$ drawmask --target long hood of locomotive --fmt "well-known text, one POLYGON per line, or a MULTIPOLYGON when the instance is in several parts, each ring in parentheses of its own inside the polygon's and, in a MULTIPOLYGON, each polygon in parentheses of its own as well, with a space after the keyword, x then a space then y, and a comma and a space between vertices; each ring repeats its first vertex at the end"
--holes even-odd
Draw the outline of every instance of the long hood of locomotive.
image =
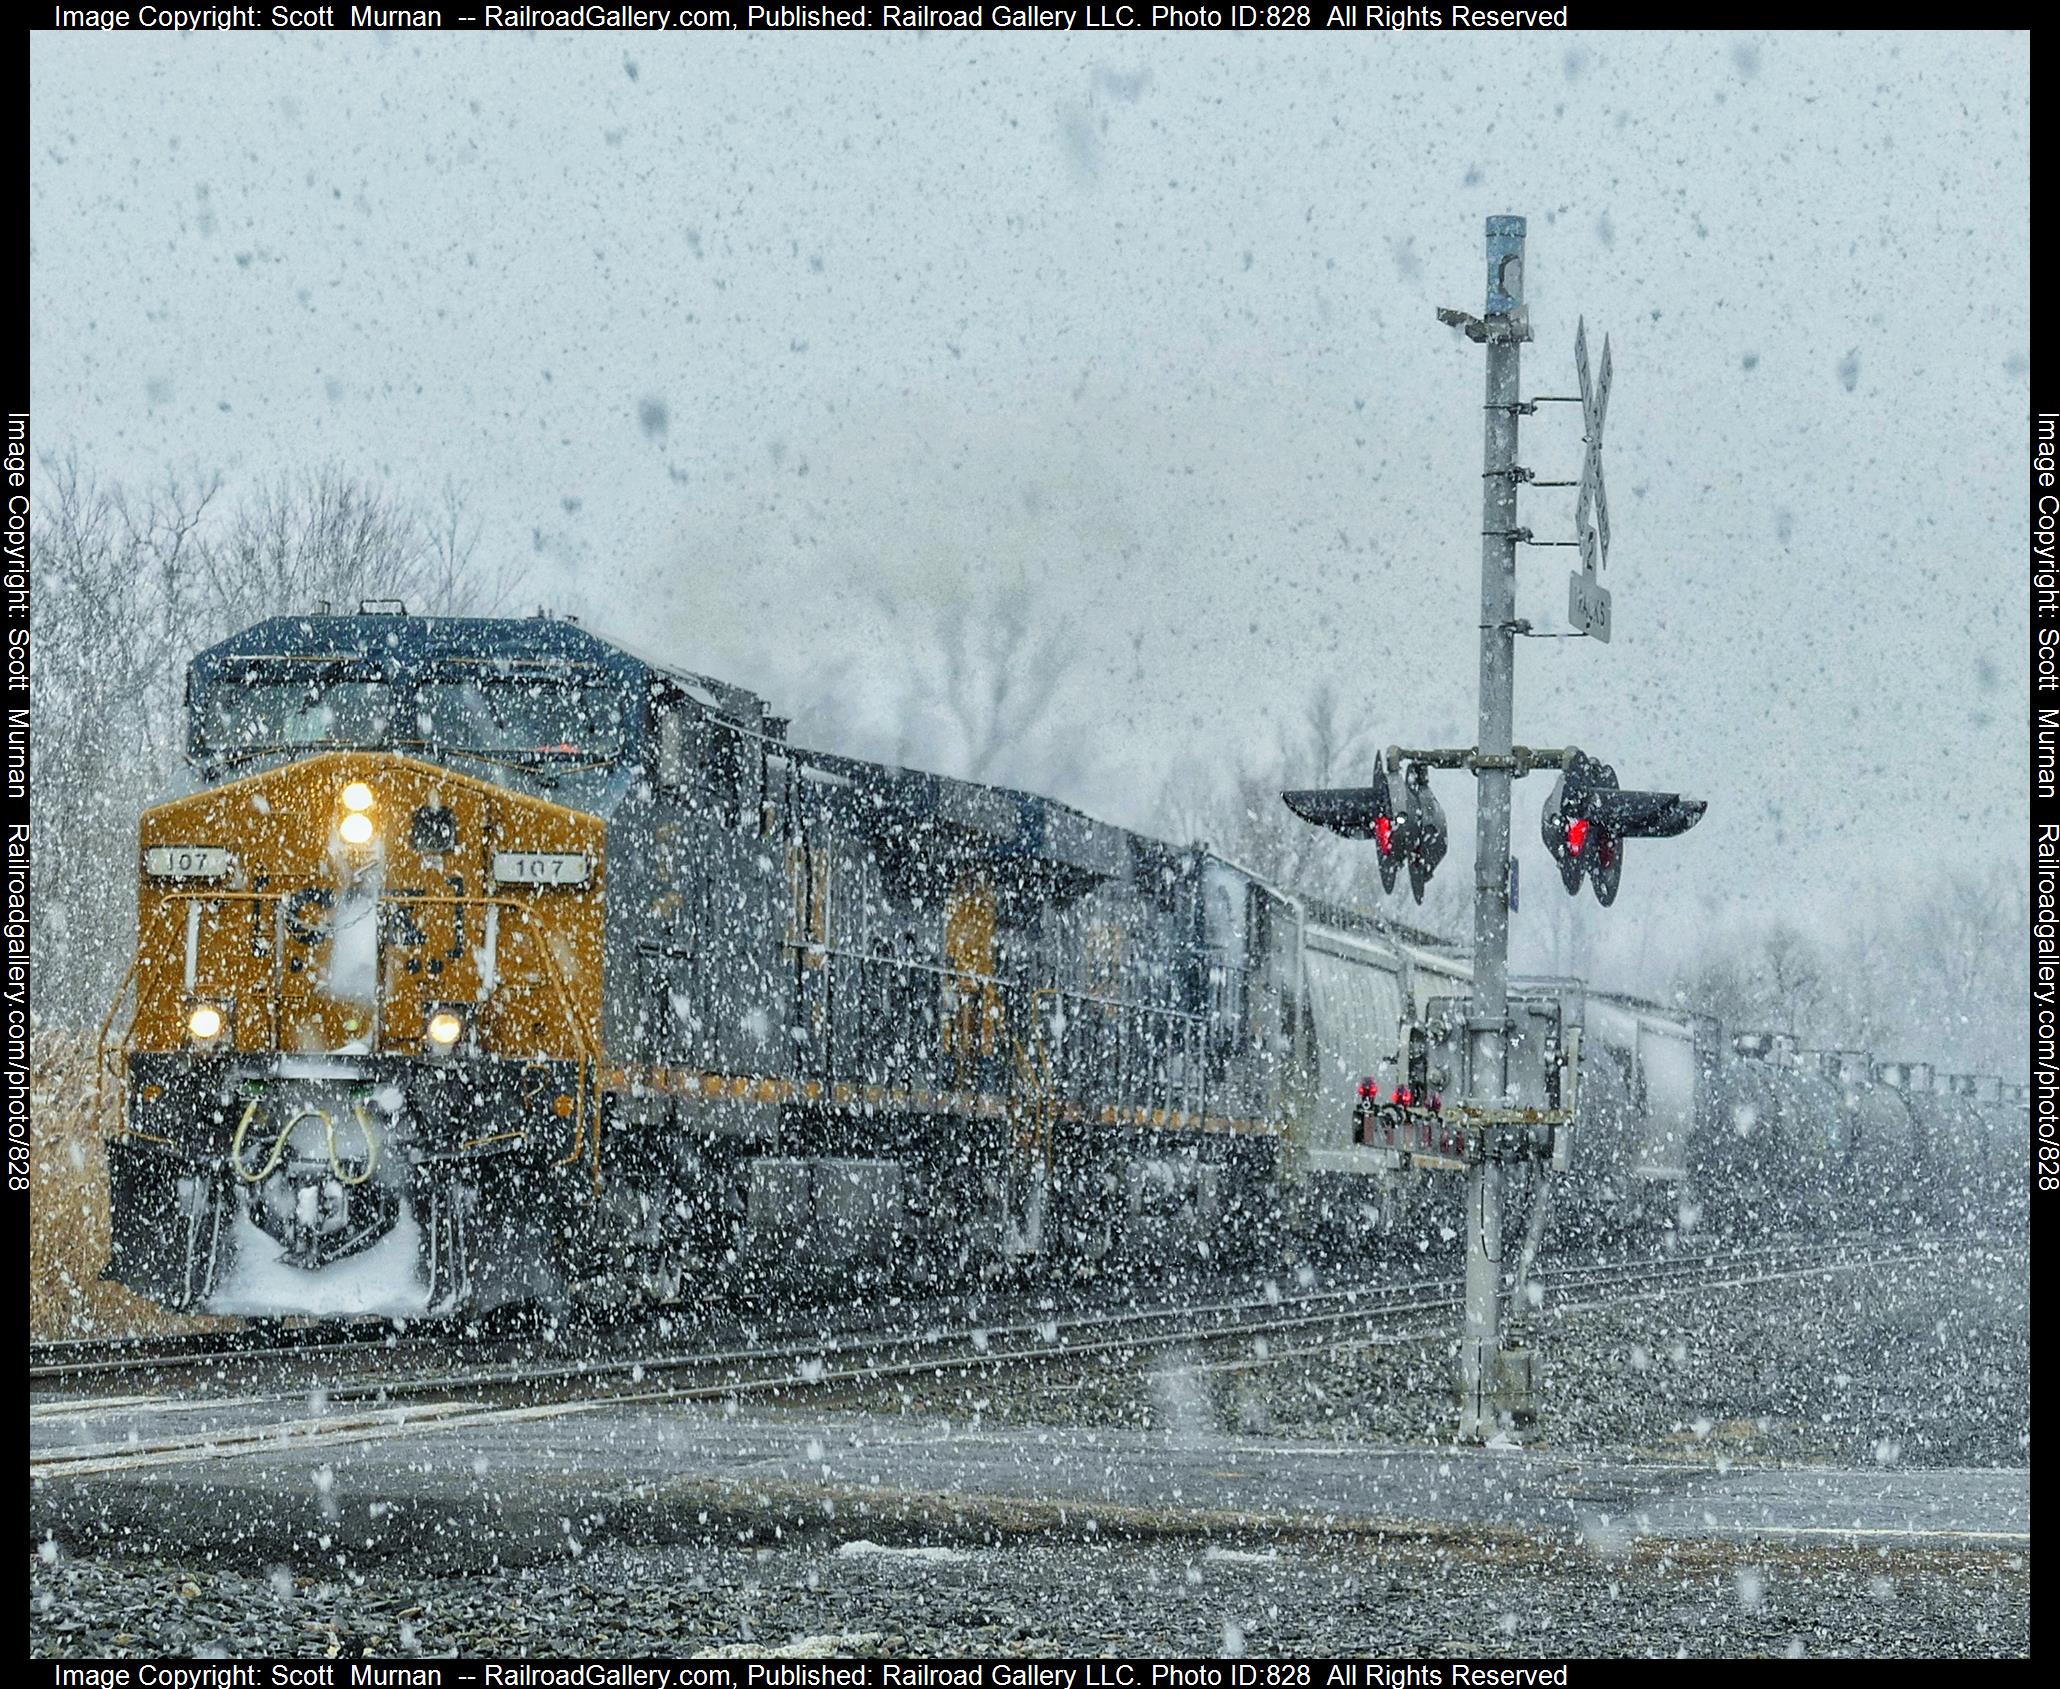
POLYGON ((152 808, 141 819, 138 1007, 129 1048, 136 1052, 324 1054, 575 1059, 599 1045, 606 825, 597 817, 403 756, 343 752, 314 756, 152 808), (465 1027, 454 1050, 437 1046, 428 1029, 439 1011, 458 1015, 465 1027), (223 1017, 215 1039, 196 1038, 191 1017, 204 1004, 223 1017), (370 837, 356 844, 348 837, 353 816, 370 825, 370 837))

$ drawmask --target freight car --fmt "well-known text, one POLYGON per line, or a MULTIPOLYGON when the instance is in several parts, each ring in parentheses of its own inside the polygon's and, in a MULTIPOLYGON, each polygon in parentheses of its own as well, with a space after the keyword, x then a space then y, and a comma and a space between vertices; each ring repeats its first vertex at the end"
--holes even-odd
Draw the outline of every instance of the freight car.
POLYGON ((1795 1039, 1785 1032, 1737 1033, 1724 1076, 1720 1109, 1698 1146, 1698 1184, 1714 1204, 1720 1224, 1735 1229, 1787 1230, 1813 1224, 1858 1223, 1848 1212, 1850 1134, 1839 1088, 1800 1060, 1795 1039))

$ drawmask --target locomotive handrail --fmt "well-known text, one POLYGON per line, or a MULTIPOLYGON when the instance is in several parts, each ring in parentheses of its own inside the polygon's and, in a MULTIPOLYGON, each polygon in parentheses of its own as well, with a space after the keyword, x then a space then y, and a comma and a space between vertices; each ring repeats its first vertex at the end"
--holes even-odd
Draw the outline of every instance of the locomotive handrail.
POLYGON ((1044 1019, 1038 1012, 1038 999, 1052 994, 1050 988, 1033 988, 1030 1003, 1030 1038, 1014 1040, 1018 1071, 1030 1099, 1028 1111, 1031 1123, 1031 1145, 1042 1155, 1048 1171, 1052 1158, 1051 1123, 1057 1111, 1057 1101, 1050 1084, 1050 1057, 1043 1038, 1044 1019))
MULTIPOLYGON (((576 1164, 585 1141, 588 1101, 591 1097, 593 1118, 592 1185, 598 1193, 601 1181, 602 1105, 600 1091, 600 1068, 603 1054, 590 1031, 573 1008, 569 988, 558 954, 547 944, 542 947, 563 1012, 582 1047, 577 1083, 576 1117, 579 1123, 573 1147, 558 1165, 576 1164)), ((523 906, 510 900, 495 900, 520 910, 523 906)))
MULTIPOLYGON (((808 953, 855 963, 861 968, 886 968, 930 975, 944 981, 994 987, 1011 993, 1028 990, 1033 1018, 1039 998, 1050 997, 1119 1012, 1131 1011, 1182 1026, 1190 1035, 1207 1028, 1209 1014, 1139 999, 1105 996, 1089 990, 1063 985, 1030 985, 1028 981, 889 954, 879 954, 807 940, 783 937, 779 942, 781 950, 808 953)), ((1021 1039, 1013 1040, 1019 1077, 1025 1076, 1026 1045, 1021 1039)), ((1204 1064, 1200 1101, 1192 1112, 1207 1115, 1207 1072, 1204 1064)), ((1036 1082, 1038 1089, 1049 1089, 1048 1074, 1036 1082)), ((1048 1071, 1049 1057, 1042 1058, 1048 1071)))
POLYGON ((887 954, 873 954, 806 940, 782 938, 779 943, 783 949, 808 952, 832 958, 855 961, 863 965, 883 966, 933 974, 942 977, 1011 989, 1022 983, 1003 976, 993 975, 887 954))
POLYGON ((1137 999, 1109 997, 1067 986, 1038 987, 1039 993, 1063 997, 1108 1008, 1135 1010, 1201 1025, 1210 1019, 1209 1013, 1181 1009, 1168 1005, 1160 1005, 1137 999))
MULTIPOLYGON (((1122 998, 1110 998, 1064 986, 1033 987, 1030 1012, 1036 1019, 1038 999, 1046 997, 1092 1003, 1107 1009, 1138 1012, 1185 1024, 1190 1033, 1204 1030, 1210 1017, 1206 1014, 1122 998)), ((1192 1111, 1206 1120, 1208 1103, 1206 1050, 1204 1050, 1199 1100, 1192 1111)), ((1048 1067, 1048 1057, 1042 1057, 1042 1022, 1038 1021, 1040 1056, 1048 1067)), ((1185 1059, 1190 1053, 1184 1045, 1180 1053, 1185 1059)))

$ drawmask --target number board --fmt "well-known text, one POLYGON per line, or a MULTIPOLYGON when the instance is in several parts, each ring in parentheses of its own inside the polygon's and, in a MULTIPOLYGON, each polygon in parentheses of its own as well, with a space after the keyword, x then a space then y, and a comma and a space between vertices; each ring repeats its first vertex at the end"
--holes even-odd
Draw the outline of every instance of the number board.
POLYGON ((493 859, 493 876, 497 882, 538 885, 576 885, 586 883, 589 875, 588 858, 581 853, 495 852, 493 859))
POLYGON ((175 845, 148 848, 145 853, 145 872, 152 877, 166 878, 219 879, 228 876, 232 866, 232 854, 225 848, 175 845))

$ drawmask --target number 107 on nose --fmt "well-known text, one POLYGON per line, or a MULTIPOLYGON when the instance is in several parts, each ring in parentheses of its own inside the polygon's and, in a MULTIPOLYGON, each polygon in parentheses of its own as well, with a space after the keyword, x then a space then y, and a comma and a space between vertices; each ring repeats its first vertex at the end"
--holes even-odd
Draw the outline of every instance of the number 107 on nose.
POLYGON ((1600 586, 1594 574, 1583 571, 1575 571, 1570 574, 1569 589, 1568 619, 1572 626, 1602 642, 1609 642, 1611 629, 1611 600, 1609 591, 1600 586))

